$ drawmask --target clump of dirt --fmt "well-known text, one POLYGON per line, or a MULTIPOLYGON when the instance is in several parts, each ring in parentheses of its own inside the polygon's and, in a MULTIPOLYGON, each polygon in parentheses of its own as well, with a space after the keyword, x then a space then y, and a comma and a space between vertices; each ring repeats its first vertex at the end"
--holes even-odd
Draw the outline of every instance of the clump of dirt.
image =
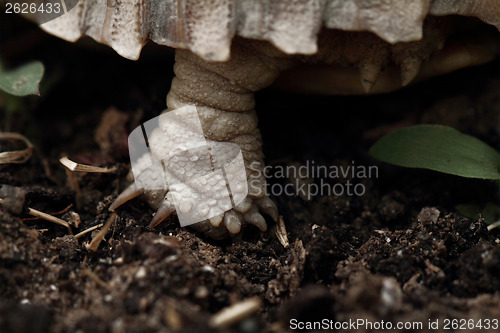
MULTIPOLYGON (((71 221, 73 236, 64 227, 41 220, 31 220, 26 213, 15 214, 0 204, 0 332, 210 332, 209 320, 217 311, 257 295, 263 303, 260 309, 228 328, 234 332, 277 332, 301 327, 309 331, 320 330, 315 322, 343 331, 374 331, 367 324, 353 327, 352 321, 414 325, 406 331, 435 331, 434 323, 443 330, 448 320, 473 320, 474 327, 466 326, 468 331, 484 332, 486 319, 494 332, 494 319, 500 318, 500 242, 498 229, 488 230, 483 219, 462 217, 456 208, 457 204, 498 202, 498 187, 494 183, 459 178, 426 171, 397 168, 377 163, 366 154, 369 146, 380 136, 403 123, 436 122, 453 124, 495 146, 500 142, 498 127, 499 95, 498 63, 470 69, 386 95, 363 97, 335 97, 301 96, 270 90, 258 94, 257 101, 268 166, 303 165, 312 160, 319 165, 359 165, 379 167, 376 176, 360 179, 350 177, 325 180, 331 185, 363 184, 364 195, 296 196, 274 195, 286 225, 290 247, 285 249, 276 237, 273 228, 263 234, 253 227, 230 239, 215 242, 188 228, 180 228, 174 216, 154 229, 146 228, 154 211, 137 198, 117 210, 118 218, 95 253, 85 248, 97 231, 75 238, 76 234, 108 220, 111 214, 107 209, 127 181, 128 157, 124 146, 125 134, 163 109, 171 74, 171 62, 165 65, 165 54, 157 55, 147 48, 138 64, 119 59, 111 52, 80 49, 48 37, 43 46, 32 49, 30 55, 44 61, 48 75, 59 72, 53 87, 39 100, 26 102, 33 108, 28 114, 19 114, 20 123, 9 121, 10 130, 23 133, 36 143, 37 153, 24 165, 0 165, 0 183, 22 188, 26 193, 24 209, 31 207, 71 221), (65 154, 82 163, 117 167, 115 174, 78 174, 81 207, 58 159, 65 154), (102 118, 116 124, 117 132, 108 134, 102 118), (335 119, 328 118, 334 107, 335 119), (481 318, 483 327, 476 326, 481 318)), ((297 179, 270 177, 269 184, 293 184, 297 179)), ((1 104, 0 119, 10 119, 1 104)), ((319 179, 298 179, 307 185, 319 179)))

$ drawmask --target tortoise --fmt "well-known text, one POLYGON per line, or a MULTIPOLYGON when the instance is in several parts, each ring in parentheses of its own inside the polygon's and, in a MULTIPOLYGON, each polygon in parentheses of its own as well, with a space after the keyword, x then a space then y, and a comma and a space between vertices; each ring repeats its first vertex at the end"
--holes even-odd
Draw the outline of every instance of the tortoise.
MULTIPOLYGON (((221 153, 233 154, 230 150, 236 145, 241 151, 249 184, 248 195, 230 208, 216 215, 207 213, 205 220, 192 226, 215 239, 238 233, 245 224, 251 224, 266 232, 268 226, 261 212, 277 222, 278 208, 265 193, 264 158, 255 109, 254 93, 270 85, 285 70, 293 78, 301 74, 302 79, 285 80, 285 84, 290 88, 330 94, 360 94, 388 92, 434 75, 444 74, 460 68, 489 62, 498 55, 498 33, 495 29, 476 30, 477 26, 491 25, 500 30, 500 3, 496 0, 263 0, 115 0, 101 1, 83 0, 65 15, 41 25, 45 31, 72 42, 85 35, 110 46, 120 55, 129 59, 138 59, 142 48, 148 40, 175 48, 175 74, 167 100, 166 113, 194 105, 206 141, 213 147, 219 147, 221 153), (477 32, 472 34, 463 33, 467 28, 477 32), (304 66, 315 64, 310 73, 304 66)), ((143 195, 151 206, 158 209, 149 226, 155 227, 175 211, 173 200, 164 184, 164 179, 157 169, 143 165, 145 181, 133 183, 118 196, 109 209, 114 210, 132 198, 143 195)), ((161 152, 167 145, 165 124, 148 139, 150 147, 161 152)), ((190 176, 196 178, 198 165, 196 160, 177 168, 185 172, 188 165, 190 176)), ((214 188, 225 188, 227 179, 213 178, 214 188)), ((173 127, 173 131, 182 132, 186 129, 173 127)), ((189 212, 191 204, 184 208, 189 212)), ((169 165, 175 167, 176 160, 169 165)))

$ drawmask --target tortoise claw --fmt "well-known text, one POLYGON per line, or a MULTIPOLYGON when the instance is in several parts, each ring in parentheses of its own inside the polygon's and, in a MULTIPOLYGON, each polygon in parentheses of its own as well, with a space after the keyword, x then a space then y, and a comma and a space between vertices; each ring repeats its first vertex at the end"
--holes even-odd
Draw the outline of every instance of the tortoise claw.
POLYGON ((263 232, 267 231, 267 226, 266 222, 264 218, 259 212, 256 206, 252 206, 252 208, 247 212, 243 214, 243 217, 246 222, 255 226, 261 230, 263 232))
POLYGON ((113 211, 120 206, 126 202, 144 193, 144 189, 143 188, 139 188, 134 184, 136 183, 133 183, 127 187, 114 201, 109 208, 109 211, 113 211))
POLYGON ((158 209, 154 216, 149 225, 149 228, 154 228, 159 224, 162 222, 172 214, 175 210, 175 208, 171 205, 169 201, 165 200, 164 200, 162 204, 158 209))
POLYGON ((279 217, 278 209, 276 205, 269 197, 265 196, 261 198, 255 201, 255 202, 260 210, 261 211, 272 218, 273 221, 276 222, 278 221, 278 215, 279 217))
POLYGON ((227 212, 226 212, 223 219, 223 222, 228 231, 232 234, 236 234, 240 232, 242 223, 242 218, 241 214, 236 212, 236 211, 231 210, 227 212))

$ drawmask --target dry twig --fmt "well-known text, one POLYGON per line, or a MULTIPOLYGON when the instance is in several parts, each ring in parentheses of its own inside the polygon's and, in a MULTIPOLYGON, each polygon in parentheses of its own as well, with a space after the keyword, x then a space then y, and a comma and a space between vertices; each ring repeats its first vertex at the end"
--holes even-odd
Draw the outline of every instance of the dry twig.
POLYGON ((500 221, 498 221, 493 223, 492 223, 487 226, 488 231, 490 231, 500 226, 500 221))
POLYGON ((82 274, 86 275, 98 285, 104 288, 109 288, 108 284, 97 276, 97 275, 90 270, 86 268, 83 268, 82 270, 82 274))
POLYGON ((100 231, 92 240, 90 243, 86 245, 87 250, 93 251, 97 251, 99 245, 110 228, 113 222, 115 222, 117 218, 117 214, 113 213, 108 219, 108 220, 104 226, 100 231))
MULTIPOLYGON (((74 204, 71 204, 67 206, 67 207, 62 210, 57 212, 49 213, 48 214, 53 216, 62 214, 69 210, 73 205, 74 204)), ((39 217, 35 217, 31 218, 23 218, 22 221, 29 221, 39 219, 39 217)))
POLYGON ((275 233, 279 241, 283 246, 284 248, 288 248, 289 246, 289 241, 287 235, 287 233, 283 218, 284 217, 280 216, 279 219, 278 223, 275 228, 275 233))
POLYGON ((26 148, 22 150, 10 151, 0 152, 0 164, 15 163, 24 163, 29 160, 32 154, 34 147, 32 143, 28 139, 22 135, 17 133, 11 133, 7 132, 3 133, 0 132, 0 140, 4 139, 5 140, 19 140, 25 142, 26 148))
POLYGON ((88 165, 78 163, 70 160, 65 156, 60 159, 60 163, 64 165, 68 170, 76 172, 102 173, 111 173, 116 171, 117 169, 116 167, 110 168, 103 167, 99 167, 88 165))
POLYGON ((81 208, 83 200, 83 194, 80 188, 78 180, 76 176, 75 172, 102 173, 108 173, 115 172, 118 168, 106 168, 93 166, 77 163, 69 159, 65 155, 58 161, 65 166, 68 184, 75 192, 75 199, 78 208, 81 208))
POLYGON ((66 227, 71 235, 73 234, 70 226, 68 222, 66 221, 46 213, 30 208, 28 208, 28 213, 33 216, 37 217, 50 222, 61 225, 66 227))
POLYGON ((212 316, 209 320, 208 325, 213 329, 223 329, 228 327, 248 317, 257 311, 258 311, 261 306, 261 302, 260 297, 256 296, 237 303, 223 309, 217 313, 212 316))
POLYGON ((97 229, 103 226, 102 222, 101 224, 96 225, 85 230, 75 235, 74 237, 77 239, 92 231, 97 229))

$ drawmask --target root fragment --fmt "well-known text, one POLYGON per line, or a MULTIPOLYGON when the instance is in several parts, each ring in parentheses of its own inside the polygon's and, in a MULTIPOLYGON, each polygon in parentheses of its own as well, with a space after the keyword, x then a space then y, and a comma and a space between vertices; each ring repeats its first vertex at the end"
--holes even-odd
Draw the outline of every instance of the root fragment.
POLYGON ((111 226, 116 220, 117 219, 117 215, 118 214, 114 213, 108 218, 108 220, 101 231, 94 237, 90 243, 91 244, 86 244, 86 246, 87 250, 95 252, 107 233, 111 226))
POLYGON ((0 133, 0 140, 8 140, 12 141, 16 140, 24 142, 26 148, 22 150, 10 151, 0 152, 0 164, 15 163, 23 163, 27 162, 30 158, 34 149, 33 145, 27 138, 20 134, 16 133, 11 133, 5 132, 7 133, 0 133))
POLYGON ((92 280, 98 285, 103 288, 108 289, 109 287, 109 285, 90 270, 86 268, 83 268, 82 270, 82 274, 86 275, 88 277, 92 280))
POLYGON ((65 166, 68 183, 68 185, 76 192, 75 199, 78 208, 82 207, 83 198, 83 194, 80 188, 78 180, 74 172, 104 173, 108 173, 115 172, 118 168, 106 168, 93 166, 77 163, 69 159, 65 155, 58 161, 65 166))
POLYGON ((287 233, 283 218, 280 215, 278 223, 275 227, 275 233, 279 241, 282 245, 285 248, 289 248, 289 241, 287 235, 287 233))
POLYGON ((94 230, 99 228, 103 226, 102 222, 101 224, 96 225, 85 230, 81 232, 74 236, 77 239, 94 230))
POLYGON ((78 163, 71 160, 64 156, 59 160, 61 164, 63 164, 68 170, 78 172, 100 173, 111 173, 116 171, 117 169, 116 167, 110 168, 103 167, 99 167, 78 163))
POLYGON ((259 297, 253 297, 251 298, 232 305, 228 307, 223 309, 211 317, 208 324, 213 329, 222 329, 227 328, 236 323, 250 316, 254 313, 258 311, 261 306, 261 301, 259 297))
POLYGON ((69 234, 73 234, 70 226, 68 222, 59 218, 56 217, 40 211, 30 208, 28 208, 28 213, 33 216, 37 217, 50 222, 64 226, 68 229, 69 234))

